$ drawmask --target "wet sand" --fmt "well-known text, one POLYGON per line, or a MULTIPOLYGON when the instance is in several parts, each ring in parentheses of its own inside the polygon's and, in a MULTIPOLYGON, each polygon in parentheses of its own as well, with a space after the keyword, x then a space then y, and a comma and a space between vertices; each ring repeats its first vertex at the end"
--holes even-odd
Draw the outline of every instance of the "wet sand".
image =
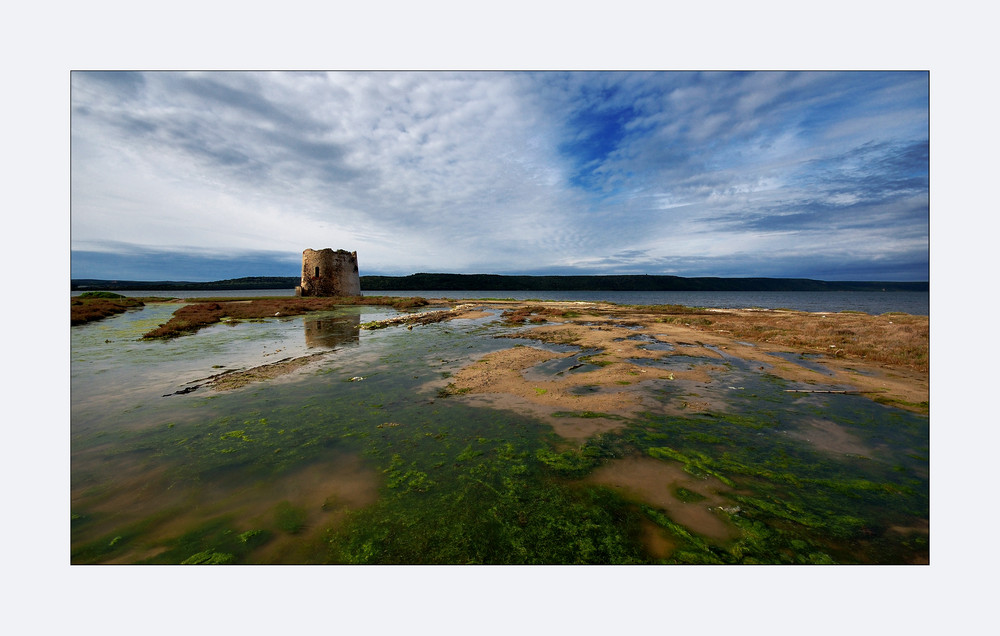
MULTIPOLYGON (((452 378, 449 390, 456 395, 476 396, 478 402, 541 413, 584 412, 627 416, 648 407, 642 389, 654 383, 672 382, 684 388, 671 406, 678 413, 721 409, 720 391, 740 388, 720 386, 718 376, 725 367, 734 365, 779 377, 806 391, 836 390, 860 393, 924 413, 929 399, 928 373, 901 366, 892 366, 826 354, 823 350, 781 347, 764 342, 751 343, 679 322, 663 322, 663 316, 619 306, 584 303, 485 303, 489 306, 507 309, 530 304, 554 311, 571 312, 568 316, 545 318, 547 322, 510 333, 512 347, 486 355, 465 367, 452 378), (530 376, 529 370, 553 359, 572 357, 580 352, 557 353, 524 340, 553 344, 570 344, 592 351, 582 371, 551 374, 548 380, 530 376), (803 361, 795 359, 803 354, 811 356, 803 361)), ((588 432, 551 419, 556 432, 575 440, 603 429, 597 424, 588 432)), ((726 310, 730 317, 750 313, 758 320, 762 312, 749 310, 726 310)), ((615 428, 615 420, 607 420, 606 427, 615 428)))
MULTIPOLYGON (((595 412, 627 416, 646 407, 642 389, 654 381, 672 381, 690 390, 672 406, 677 414, 719 409, 722 405, 713 397, 717 373, 733 362, 773 375, 800 386, 798 390, 839 390, 860 393, 926 414, 929 397, 929 373, 904 366, 880 364, 845 356, 826 347, 798 348, 735 339, 724 330, 712 330, 697 326, 697 316, 667 316, 634 308, 603 303, 523 301, 490 301, 479 303, 464 302, 449 309, 408 314, 373 324, 361 325, 361 330, 405 326, 409 329, 434 322, 480 319, 499 309, 509 312, 531 308, 539 309, 536 325, 511 331, 511 347, 486 355, 463 368, 452 380, 447 390, 456 395, 465 395, 479 403, 542 414, 586 412, 593 421, 595 412), (541 363, 574 357, 579 351, 559 353, 524 340, 557 345, 570 344, 594 352, 575 368, 567 360, 566 369, 543 380, 527 372, 541 363), (810 356, 807 362, 795 359, 803 354, 810 356)), ((296 371, 316 357, 316 353, 206 379, 214 390, 229 390, 296 371)), ((620 426, 612 419, 584 422, 566 415, 553 426, 568 439, 580 439, 620 426)), ((730 319, 744 316, 758 322, 770 315, 779 319, 790 312, 759 310, 712 310, 730 319)), ((828 315, 793 312, 807 318, 825 319, 828 315)), ((455 303, 446 299, 435 299, 434 304, 455 303)))
MULTIPOLYGON (((597 468, 586 478, 587 482, 611 487, 627 498, 642 501, 666 511, 672 520, 713 541, 721 542, 738 537, 740 532, 725 519, 726 515, 718 513, 720 509, 729 503, 718 494, 730 489, 716 479, 699 479, 687 473, 677 464, 664 462, 650 457, 629 457, 609 462, 597 468), (705 498, 694 502, 683 502, 675 493, 682 488, 705 498)), ((653 551, 660 550, 654 544, 648 547, 653 551)))

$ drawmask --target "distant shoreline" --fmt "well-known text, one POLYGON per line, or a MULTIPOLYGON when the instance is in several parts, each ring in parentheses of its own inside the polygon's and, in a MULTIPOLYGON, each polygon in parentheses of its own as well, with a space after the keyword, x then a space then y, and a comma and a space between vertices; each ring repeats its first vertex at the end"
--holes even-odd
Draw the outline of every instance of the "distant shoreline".
MULTIPOLYGON (((824 281, 811 279, 684 277, 659 275, 557 276, 532 276, 477 274, 429 274, 419 273, 406 276, 360 276, 361 288, 365 292, 420 290, 455 291, 674 291, 811 291, 929 291, 929 282, 869 281, 824 281)), ((292 289, 300 283, 299 277, 246 277, 206 282, 109 280, 103 279, 71 279, 71 291, 159 290, 184 291, 292 289)))

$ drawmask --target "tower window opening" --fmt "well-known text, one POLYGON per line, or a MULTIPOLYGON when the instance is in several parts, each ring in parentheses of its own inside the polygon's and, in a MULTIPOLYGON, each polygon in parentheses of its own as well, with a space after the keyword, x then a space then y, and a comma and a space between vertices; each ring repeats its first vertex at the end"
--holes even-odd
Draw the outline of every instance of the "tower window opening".
POLYGON ((315 267, 315 276, 318 277, 319 277, 320 273, 320 269, 317 265, 317 267, 315 267))

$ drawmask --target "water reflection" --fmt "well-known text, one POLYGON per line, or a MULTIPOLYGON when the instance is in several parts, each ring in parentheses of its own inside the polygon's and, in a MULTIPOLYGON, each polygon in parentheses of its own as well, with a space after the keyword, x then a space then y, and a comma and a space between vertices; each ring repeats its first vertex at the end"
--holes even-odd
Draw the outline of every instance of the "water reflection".
POLYGON ((342 316, 317 318, 312 316, 304 318, 305 341, 308 348, 335 348, 342 345, 357 345, 359 342, 360 314, 342 316))

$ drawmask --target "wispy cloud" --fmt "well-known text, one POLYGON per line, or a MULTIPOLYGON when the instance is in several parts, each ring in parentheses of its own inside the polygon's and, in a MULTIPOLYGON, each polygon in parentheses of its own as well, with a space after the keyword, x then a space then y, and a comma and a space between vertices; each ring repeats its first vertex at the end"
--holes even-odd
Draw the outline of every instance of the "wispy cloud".
MULTIPOLYGON (((652 273, 799 276, 822 270, 827 278, 926 278, 928 230, 928 87, 925 73, 439 73, 215 73, 72 73, 72 223, 75 277, 91 276, 97 254, 156 253, 233 255, 287 253, 292 266, 272 274, 295 275, 294 261, 305 246, 356 249, 365 272, 406 274, 417 271, 506 272, 652 273)), ((164 260, 161 279, 174 277, 164 260)))

